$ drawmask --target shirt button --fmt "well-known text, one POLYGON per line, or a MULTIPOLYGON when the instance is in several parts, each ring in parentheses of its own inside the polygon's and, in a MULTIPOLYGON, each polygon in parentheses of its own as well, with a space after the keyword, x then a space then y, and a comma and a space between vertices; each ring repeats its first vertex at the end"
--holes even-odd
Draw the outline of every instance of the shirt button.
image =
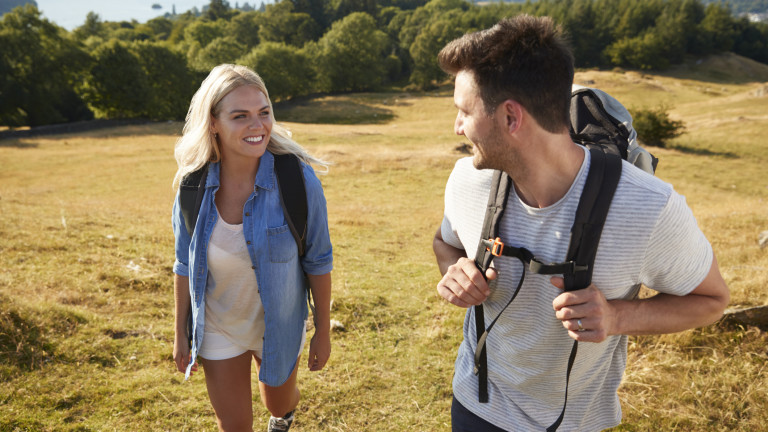
POLYGON ((246 212, 245 215, 246 216, 250 216, 250 212, 246 212))
POLYGON ((255 270, 255 266, 250 267, 255 270))
POLYGON ((251 241, 246 241, 246 244, 249 245, 251 244, 251 241))

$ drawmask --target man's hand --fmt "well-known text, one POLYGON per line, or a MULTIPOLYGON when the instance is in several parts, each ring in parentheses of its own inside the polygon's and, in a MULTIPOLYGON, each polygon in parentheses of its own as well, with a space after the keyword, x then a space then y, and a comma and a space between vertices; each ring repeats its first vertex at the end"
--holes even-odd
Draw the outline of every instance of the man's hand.
MULTIPOLYGON (((483 303, 490 293, 487 281, 483 278, 482 274, 471 259, 462 256, 455 264, 449 266, 441 281, 437 284, 437 291, 445 300, 457 306, 465 308, 483 303)), ((497 272, 493 269, 489 268, 486 273, 487 280, 494 280, 497 276, 497 272)))
MULTIPOLYGON (((589 287, 580 290, 564 292, 554 299, 553 306, 556 316, 568 331, 570 337, 578 341, 593 342, 602 342, 613 333, 615 318, 614 310, 601 291, 592 283, 589 287)), ((553 285, 562 290, 565 288, 563 277, 552 277, 550 280, 553 285)))

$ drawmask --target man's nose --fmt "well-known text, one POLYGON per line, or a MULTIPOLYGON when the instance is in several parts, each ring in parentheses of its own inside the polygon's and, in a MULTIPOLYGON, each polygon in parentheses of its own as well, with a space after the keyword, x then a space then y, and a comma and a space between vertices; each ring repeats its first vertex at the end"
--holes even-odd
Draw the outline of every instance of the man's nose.
POLYGON ((454 130, 457 135, 464 135, 463 124, 463 122, 460 115, 457 115, 454 126, 454 130))

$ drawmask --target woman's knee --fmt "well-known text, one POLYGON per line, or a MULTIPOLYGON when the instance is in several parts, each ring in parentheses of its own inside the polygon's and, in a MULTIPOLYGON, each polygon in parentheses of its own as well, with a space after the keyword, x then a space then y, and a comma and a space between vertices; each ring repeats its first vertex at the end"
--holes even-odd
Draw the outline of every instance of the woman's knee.
POLYGON ((279 387, 272 387, 261 384, 260 388, 262 401, 266 409, 270 412, 272 416, 281 417, 286 414, 295 409, 300 399, 300 392, 294 382, 292 386, 288 386, 284 385, 279 387))
POLYGON ((286 382, 279 386, 275 387, 266 385, 262 382, 259 383, 259 388, 262 401, 264 405, 271 414, 276 417, 281 417, 285 414, 295 409, 300 399, 300 392, 297 385, 297 372, 299 363, 297 360, 297 364, 286 382))

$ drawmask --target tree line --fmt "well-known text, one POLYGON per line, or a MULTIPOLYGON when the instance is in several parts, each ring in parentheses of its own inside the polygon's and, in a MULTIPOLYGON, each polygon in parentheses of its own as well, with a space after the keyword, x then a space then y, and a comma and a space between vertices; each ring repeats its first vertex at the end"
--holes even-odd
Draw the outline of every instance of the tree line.
POLYGON ((281 0, 262 9, 245 11, 230 7, 226 0, 212 0, 203 13, 187 13, 156 18, 146 22, 103 22, 96 13, 89 13, 82 25, 69 32, 44 18, 33 4, 15 8, 0 19, 0 126, 33 126, 98 118, 144 118, 156 120, 183 120, 192 94, 210 69, 221 62, 249 65, 264 78, 273 100, 280 101, 310 94, 377 90, 395 84, 425 89, 447 78, 436 63, 436 54, 447 42, 467 32, 487 28, 503 17, 523 13, 551 16, 563 26, 569 36, 578 67, 621 67, 659 70, 683 61, 686 55, 704 55, 730 51, 768 64, 768 25, 733 17, 726 5, 695 0, 546 0, 521 3, 493 3, 482 6, 463 0, 281 0))

